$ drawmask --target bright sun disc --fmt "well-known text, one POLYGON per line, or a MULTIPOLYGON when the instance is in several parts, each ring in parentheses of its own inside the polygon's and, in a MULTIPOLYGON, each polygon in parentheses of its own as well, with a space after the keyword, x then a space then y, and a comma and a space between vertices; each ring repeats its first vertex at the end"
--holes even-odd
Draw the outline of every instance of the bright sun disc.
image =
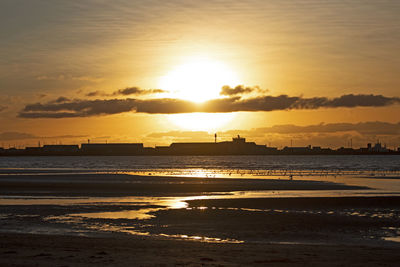
POLYGON ((200 103, 214 98, 218 98, 221 90, 222 86, 226 85, 235 86, 239 83, 236 74, 225 65, 223 63, 203 58, 194 58, 177 67, 161 78, 159 84, 159 88, 170 92, 170 97, 178 98, 200 103))

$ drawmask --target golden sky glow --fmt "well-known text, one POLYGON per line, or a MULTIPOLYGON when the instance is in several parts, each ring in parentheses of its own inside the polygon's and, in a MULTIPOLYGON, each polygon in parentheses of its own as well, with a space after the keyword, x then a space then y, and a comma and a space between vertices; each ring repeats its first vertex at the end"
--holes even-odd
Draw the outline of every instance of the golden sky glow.
POLYGON ((238 75, 234 72, 226 65, 220 62, 205 57, 198 56, 196 57, 190 57, 185 60, 183 64, 172 68, 166 75, 161 77, 159 84, 159 87, 170 92, 169 97, 173 97, 187 100, 199 103, 212 99, 220 97, 219 94, 223 85, 235 86, 241 83, 238 75))
POLYGON ((400 2, 395 0, 381 1, 358 0, 350 1, 296 1, 229 0, 209 1, 160 0, 140 1, 102 1, 90 0, 74 1, 4 0, 0 6, 0 141, 4 145, 34 145, 39 140, 68 143, 83 142, 89 138, 97 141, 142 142, 148 145, 167 144, 172 141, 212 141, 214 131, 227 140, 232 135, 241 132, 259 143, 286 144, 288 139, 298 140, 299 144, 307 144, 341 146, 345 139, 353 138, 353 143, 361 145, 380 139, 392 145, 400 145, 400 130, 395 130, 399 121, 400 58, 397 51, 400 46, 400 2), (303 126, 335 123, 329 130, 311 133, 308 128, 301 132, 285 133, 272 131, 271 127, 289 125, 303 126), (383 122, 393 124, 376 131, 372 124, 359 124, 366 122, 383 122), (343 131, 336 123, 350 123, 355 129, 343 131), (232 90, 221 96, 221 88, 228 84, 232 90), (211 113, 198 113, 204 107, 211 113), (371 127, 369 131, 357 127, 371 127))
MULTIPOLYGON (((183 64, 173 67, 171 71, 161 78, 159 82, 159 87, 169 92, 167 97, 183 99, 199 103, 212 99, 221 97, 220 94, 221 89, 224 85, 235 86, 241 83, 238 75, 227 66, 221 62, 216 61, 204 56, 193 56, 185 59, 183 64)), ((220 114, 212 113, 195 113, 193 114, 180 114, 168 115, 168 119, 177 127, 185 130, 212 131, 223 129, 229 123, 233 120, 236 114, 230 113, 224 113, 220 114)))
POLYGON ((210 132, 223 129, 234 119, 236 114, 232 113, 190 113, 188 114, 178 114, 168 115, 168 119, 177 127, 181 129, 188 130, 206 131, 210 132))

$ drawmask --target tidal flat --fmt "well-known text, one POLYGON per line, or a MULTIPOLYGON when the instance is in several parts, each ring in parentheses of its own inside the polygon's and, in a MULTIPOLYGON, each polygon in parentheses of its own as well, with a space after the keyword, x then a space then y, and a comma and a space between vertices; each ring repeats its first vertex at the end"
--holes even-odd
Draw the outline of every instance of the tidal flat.
MULTIPOLYGON (((282 178, 274 179, 164 177, 107 173, 72 174, 16 174, 0 176, 0 239, 1 265, 46 266, 84 266, 101 264, 115 266, 199 265, 224 266, 277 264, 287 266, 308 265, 347 265, 372 266, 380 264, 394 267, 400 258, 400 245, 397 241, 400 234, 400 196, 393 186, 373 188, 366 178, 350 179, 348 183, 336 178, 307 180, 282 178)), ((388 183, 397 183, 398 179, 391 178, 388 183)), ((385 179, 377 179, 381 184, 385 184, 385 179)))

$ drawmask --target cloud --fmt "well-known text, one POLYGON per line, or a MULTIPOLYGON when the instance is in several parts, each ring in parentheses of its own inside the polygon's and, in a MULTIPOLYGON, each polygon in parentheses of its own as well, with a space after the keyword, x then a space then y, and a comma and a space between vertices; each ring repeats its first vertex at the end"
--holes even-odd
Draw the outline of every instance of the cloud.
POLYGON ((310 133, 329 133, 350 132, 354 132, 363 135, 400 135, 400 123, 393 123, 376 121, 374 122, 346 123, 335 123, 321 124, 302 126, 298 126, 290 124, 288 125, 276 125, 271 127, 257 128, 258 132, 278 134, 287 134, 310 133))
POLYGON ((167 91, 160 89, 141 89, 137 87, 129 87, 127 88, 118 90, 110 94, 106 93, 102 91, 95 91, 87 93, 86 96, 90 97, 99 96, 119 96, 138 95, 146 95, 163 93, 167 92, 167 91))
POLYGON ((243 99, 239 96, 224 98, 210 100, 200 104, 180 99, 163 98, 153 99, 135 99, 131 98, 121 99, 104 99, 88 100, 60 98, 46 103, 41 103, 29 104, 19 113, 19 117, 28 118, 49 118, 84 117, 117 114, 127 112, 131 112, 155 114, 171 114, 182 113, 205 112, 213 113, 238 112, 274 111, 279 110, 292 110, 347 107, 345 108, 364 107, 381 107, 400 103, 400 98, 396 97, 388 97, 380 95, 360 95, 348 94, 336 98, 316 97, 311 98, 293 97, 287 95, 273 96, 266 96, 243 99))
POLYGON ((76 77, 71 77, 72 80, 85 81, 96 83, 98 83, 104 81, 104 78, 99 77, 85 76, 80 76, 76 77))
POLYGON ((65 97, 62 96, 53 101, 55 103, 61 103, 70 101, 71 100, 65 97))
POLYGON ((243 85, 239 85, 233 88, 229 86, 225 85, 227 86, 223 86, 221 90, 220 95, 224 95, 229 96, 233 95, 249 93, 254 91, 254 88, 250 87, 244 87, 243 85))
POLYGON ((88 93, 85 95, 89 97, 100 96, 106 96, 107 94, 105 92, 101 91, 93 91, 88 93))
POLYGON ((205 131, 169 131, 167 132, 157 132, 147 135, 147 137, 152 137, 156 138, 163 137, 185 137, 189 134, 193 136, 194 134, 197 135, 207 135, 209 134, 205 131))
MULTIPOLYGON (((290 145, 292 139, 295 146, 300 146, 313 145, 334 147, 349 146, 351 138, 354 147, 365 147, 367 143, 373 143, 378 139, 391 147, 399 145, 400 123, 393 123, 378 121, 372 121, 370 122, 348 123, 332 123, 301 126, 291 124, 287 125, 275 125, 268 127, 255 128, 247 130, 230 130, 217 133, 219 141, 231 140, 232 136, 240 135, 259 144, 264 144, 281 147, 290 145)), ((160 142, 168 146, 172 142, 198 142, 205 141, 212 142, 214 139, 214 133, 209 133, 202 131, 171 131, 167 132, 156 132, 143 137, 150 143, 160 142)))
POLYGON ((91 100, 72 100, 68 102, 58 103, 51 101, 44 104, 39 103, 26 105, 22 112, 18 113, 20 117, 29 118, 57 118, 80 117, 87 117, 91 116, 116 114, 133 111, 141 113, 161 113, 165 114, 180 113, 188 113, 193 112, 193 103, 187 101, 175 99, 159 99, 147 100, 131 99, 126 99, 91 100))
POLYGON ((141 89, 137 87, 128 87, 130 88, 121 89, 113 93, 112 95, 134 95, 155 94, 160 93, 165 93, 166 91, 159 89, 141 89))
POLYGON ((0 140, 4 141, 13 140, 19 140, 30 139, 37 138, 37 136, 28 133, 14 132, 3 132, 1 133, 0 134, 0 140))
POLYGON ((9 132, 4 132, 0 133, 0 140, 3 141, 19 140, 38 139, 62 139, 79 138, 83 138, 88 136, 86 135, 70 135, 50 136, 47 137, 43 136, 38 136, 33 134, 21 132, 16 132, 13 131, 9 132))
POLYGON ((226 85, 224 86, 223 86, 221 90, 220 95, 229 96, 239 95, 253 93, 251 92, 256 92, 265 94, 268 90, 262 89, 261 88, 257 86, 251 87, 246 87, 243 85, 239 85, 235 87, 234 88, 226 85))
POLYGON ((44 75, 38 76, 37 75, 36 80, 41 81, 62 81, 66 80, 85 81, 94 83, 98 83, 104 81, 104 78, 88 76, 76 76, 61 74, 57 75, 49 76, 51 75, 44 75))
POLYGON ((20 113, 20 117, 31 118, 55 118, 78 117, 83 117, 99 115, 116 114, 131 111, 135 108, 135 99, 126 99, 122 100, 118 99, 112 99, 110 100, 73 100, 68 102, 56 103, 54 101, 44 104, 38 103, 25 106, 24 110, 20 113))
POLYGON ((329 99, 324 97, 303 99, 298 99, 292 108, 314 109, 321 107, 377 107, 400 103, 400 98, 396 97, 387 97, 380 95, 366 95, 360 94, 356 95, 352 94, 348 94, 337 98, 329 99))

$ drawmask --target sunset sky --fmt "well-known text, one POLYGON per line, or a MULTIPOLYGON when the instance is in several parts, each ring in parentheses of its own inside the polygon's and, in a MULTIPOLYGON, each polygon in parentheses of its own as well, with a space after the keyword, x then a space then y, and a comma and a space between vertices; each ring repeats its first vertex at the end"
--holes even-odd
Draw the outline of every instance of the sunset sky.
POLYGON ((167 0, 81 0, 61 1, 39 0, 1 0, 0 6, 0 147, 35 145, 40 141, 46 144, 95 142, 143 142, 146 146, 163 145, 176 141, 213 141, 215 131, 221 140, 227 140, 239 133, 250 141, 279 147, 289 145, 292 139, 295 146, 314 145, 337 147, 347 145, 351 138, 354 146, 363 146, 378 139, 391 147, 400 145, 400 0, 379 1, 359 0, 348 1, 286 0, 275 1, 253 0, 246 1, 226 0, 211 1, 167 0))

